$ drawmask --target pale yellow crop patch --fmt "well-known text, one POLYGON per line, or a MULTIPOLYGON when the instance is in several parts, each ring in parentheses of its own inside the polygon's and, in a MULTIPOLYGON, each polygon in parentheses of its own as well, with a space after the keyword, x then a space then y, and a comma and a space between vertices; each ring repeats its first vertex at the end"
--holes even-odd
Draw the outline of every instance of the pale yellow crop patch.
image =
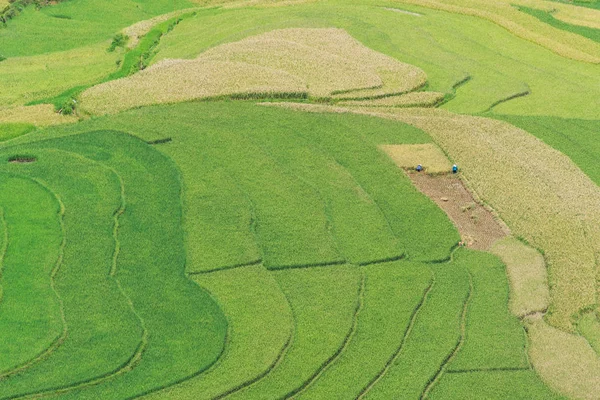
POLYGON ((548 286, 546 266, 543 256, 539 252, 516 239, 512 237, 507 237, 496 242, 492 247, 490 251, 500 257, 506 266, 509 281, 511 290, 510 293, 509 308, 513 314, 521 318, 529 314, 538 312, 542 313, 546 311, 549 305, 550 297, 548 286))
POLYGON ((74 116, 67 116, 56 113, 52 104, 41 104, 40 105, 28 106, 23 106, 7 108, 0 108, 0 123, 29 123, 39 127, 76 122, 78 119, 74 116))
POLYGON ((438 146, 432 143, 426 143, 423 144, 380 145, 380 147, 395 163, 398 167, 408 169, 414 169, 419 164, 423 166, 425 172, 434 174, 447 172, 451 171, 452 165, 446 156, 438 146))
POLYGON ((232 95, 250 96, 259 94, 278 95, 303 94, 318 98, 330 98, 339 94, 350 97, 377 97, 410 92, 426 83, 426 74, 420 69, 369 49, 340 29, 282 29, 247 38, 237 42, 220 45, 207 51, 194 60, 164 60, 141 72, 130 77, 101 84, 85 91, 81 97, 81 109, 92 114, 113 113, 140 106, 232 95))

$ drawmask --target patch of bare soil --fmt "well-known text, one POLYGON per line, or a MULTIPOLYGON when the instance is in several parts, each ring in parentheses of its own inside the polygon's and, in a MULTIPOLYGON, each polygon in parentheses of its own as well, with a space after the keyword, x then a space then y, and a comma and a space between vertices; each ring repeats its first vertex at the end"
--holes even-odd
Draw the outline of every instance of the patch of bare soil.
POLYGON ((509 235, 506 230, 490 211, 476 201, 457 175, 448 174, 442 175, 432 175, 407 171, 408 176, 416 187, 423 193, 432 199, 439 207, 443 209, 458 229, 464 244, 468 247, 479 250, 489 250, 494 242, 509 235))

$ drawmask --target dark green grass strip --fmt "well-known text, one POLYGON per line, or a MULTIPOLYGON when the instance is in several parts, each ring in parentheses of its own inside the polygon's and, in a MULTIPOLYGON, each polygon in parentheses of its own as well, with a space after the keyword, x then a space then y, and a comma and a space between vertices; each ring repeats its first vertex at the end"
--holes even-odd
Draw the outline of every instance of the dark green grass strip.
POLYGON ((177 171, 171 161, 142 141, 121 133, 106 131, 97 132, 46 142, 45 145, 78 152, 84 156, 102 163, 119 172, 127 194, 127 207, 120 219, 119 238, 121 247, 116 277, 129 297, 148 330, 148 345, 136 368, 93 386, 71 392, 60 398, 125 398, 144 394, 176 383, 198 374, 210 367, 222 353, 226 329, 226 323, 218 306, 206 291, 201 289, 184 275, 185 258, 181 225, 181 188, 177 171))
POLYGON ((59 201, 53 193, 44 186, 32 180, 8 174, 2 173, 0 181, 0 206, 2 206, 5 225, 2 259, 3 263, 1 272, 2 298, 0 305, 0 378, 4 378, 25 368, 59 344, 64 337, 66 326, 63 319, 61 299, 55 290, 54 281, 55 272, 60 265, 63 239, 61 222, 61 209, 59 201))
POLYGON ((28 153, 35 153, 38 162, 25 165, 4 165, 8 168, 44 182, 59 194, 65 208, 64 225, 66 237, 63 260, 64 265, 56 276, 56 287, 63 299, 66 319, 69 325, 69 333, 64 343, 49 355, 45 360, 0 383, 0 391, 4 398, 63 389, 114 373, 129 363, 138 351, 142 335, 138 320, 120 291, 117 282, 109 276, 113 266, 115 251, 114 232, 115 214, 121 206, 121 192, 118 178, 109 170, 80 156, 57 150, 42 150, 27 148, 28 153))
POLYGON ((558 29, 574 33, 600 43, 600 29, 598 29, 582 26, 570 24, 562 21, 553 17, 552 13, 550 12, 539 10, 522 6, 516 6, 519 10, 532 16, 545 23, 558 29))

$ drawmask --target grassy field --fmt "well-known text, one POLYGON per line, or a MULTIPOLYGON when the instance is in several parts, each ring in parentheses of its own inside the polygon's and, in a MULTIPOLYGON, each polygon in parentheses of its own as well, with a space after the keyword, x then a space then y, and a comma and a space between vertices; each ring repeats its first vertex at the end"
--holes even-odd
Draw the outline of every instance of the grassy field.
POLYGON ((39 6, 16 3, 0 23, 0 399, 40 398, 61 399, 531 399, 596 398, 600 382, 600 334, 598 268, 600 257, 600 148, 596 137, 600 128, 600 10, 597 2, 446 0, 247 0, 71 0, 39 6), (456 162, 460 173, 430 180, 445 187, 421 193, 414 168, 422 163, 426 173, 449 174, 456 162), (473 206, 488 209, 487 219, 479 218, 458 200, 449 185, 459 185, 473 206), (490 246, 474 246, 463 220, 475 226, 490 246))

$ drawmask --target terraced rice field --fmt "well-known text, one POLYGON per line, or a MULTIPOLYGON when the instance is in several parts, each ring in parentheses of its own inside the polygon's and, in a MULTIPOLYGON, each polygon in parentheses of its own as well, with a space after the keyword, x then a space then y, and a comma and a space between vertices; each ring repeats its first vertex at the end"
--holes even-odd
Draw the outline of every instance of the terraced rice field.
POLYGON ((69 0, 35 6, 19 0, 3 12, 0 30, 0 399, 400 399, 596 399, 600 385, 600 329, 597 269, 600 261, 600 148, 596 137, 600 126, 600 2, 569 3, 534 0, 351 0, 286 1, 170 0, 69 0))

